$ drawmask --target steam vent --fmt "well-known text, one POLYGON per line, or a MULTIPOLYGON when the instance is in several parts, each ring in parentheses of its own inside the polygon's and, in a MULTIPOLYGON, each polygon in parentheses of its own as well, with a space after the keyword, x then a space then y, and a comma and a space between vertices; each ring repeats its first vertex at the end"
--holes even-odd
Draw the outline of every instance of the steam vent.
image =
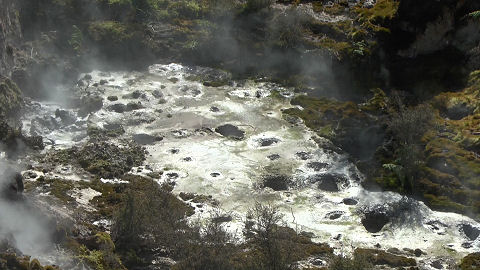
POLYGON ((0 270, 480 270, 480 0, 125 0, 0 0, 0 270))

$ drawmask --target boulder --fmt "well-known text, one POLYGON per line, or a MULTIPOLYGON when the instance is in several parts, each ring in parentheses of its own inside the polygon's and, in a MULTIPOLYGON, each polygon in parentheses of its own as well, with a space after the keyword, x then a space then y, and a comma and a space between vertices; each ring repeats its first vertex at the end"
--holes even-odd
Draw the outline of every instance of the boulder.
POLYGON ((358 201, 352 198, 346 198, 341 201, 346 205, 354 205, 358 204, 358 201))
POLYGON ((99 96, 88 96, 82 98, 79 105, 79 113, 78 111, 79 116, 86 116, 91 113, 99 111, 103 106, 103 98, 99 96))
POLYGON ((476 239, 477 239, 480 234, 480 230, 477 228, 469 224, 461 224, 460 227, 460 231, 464 233, 466 237, 467 237, 472 241, 476 239))
POLYGON ((132 140, 138 144, 143 145, 153 144, 156 142, 162 141, 163 139, 163 137, 158 136, 154 136, 147 134, 142 133, 138 134, 134 134, 132 140))
POLYGON ((215 128, 215 132, 219 133, 220 134, 225 137, 237 140, 241 140, 244 138, 245 132, 236 126, 230 124, 226 124, 215 128))
POLYGON ((364 217, 361 220, 362 224, 368 232, 373 233, 377 233, 382 230, 382 229, 390 220, 390 219, 389 215, 385 212, 384 212, 379 209, 375 209, 364 213, 364 217))

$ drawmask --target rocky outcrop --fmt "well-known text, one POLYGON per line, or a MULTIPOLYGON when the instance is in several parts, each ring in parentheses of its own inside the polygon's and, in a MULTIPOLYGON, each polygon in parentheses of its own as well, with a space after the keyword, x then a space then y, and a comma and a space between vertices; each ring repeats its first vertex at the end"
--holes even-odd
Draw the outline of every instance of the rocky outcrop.
POLYGON ((15 64, 15 55, 17 50, 17 46, 22 37, 19 19, 18 14, 18 1, 12 0, 0 0, 0 6, 2 7, 0 10, 0 74, 5 76, 9 76, 12 69, 15 64))
POLYGON ((22 93, 15 83, 11 80, 7 78, 0 75, 0 117, 12 117, 19 116, 19 113, 23 104, 22 93))

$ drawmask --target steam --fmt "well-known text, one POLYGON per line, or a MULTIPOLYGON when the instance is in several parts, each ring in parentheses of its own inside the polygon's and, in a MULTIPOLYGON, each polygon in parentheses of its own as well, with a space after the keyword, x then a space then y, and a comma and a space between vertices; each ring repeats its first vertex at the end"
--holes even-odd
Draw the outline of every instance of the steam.
POLYGON ((3 159, 0 159, 0 191, 1 189, 0 198, 0 239, 5 240, 12 246, 23 254, 38 258, 42 257, 45 253, 52 245, 51 240, 51 236, 48 224, 47 218, 29 205, 27 201, 21 199, 22 195, 18 194, 19 198, 15 200, 9 197, 16 192, 10 188, 12 181, 19 170, 19 166, 3 159))

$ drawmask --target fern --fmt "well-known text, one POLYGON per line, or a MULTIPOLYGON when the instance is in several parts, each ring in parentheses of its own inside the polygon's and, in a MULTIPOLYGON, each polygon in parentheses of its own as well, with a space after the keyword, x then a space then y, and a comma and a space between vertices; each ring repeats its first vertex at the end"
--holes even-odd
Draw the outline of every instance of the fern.
POLYGON ((467 17, 474 19, 479 19, 480 17, 480 10, 476 10, 478 11, 474 11, 468 14, 467 17))

